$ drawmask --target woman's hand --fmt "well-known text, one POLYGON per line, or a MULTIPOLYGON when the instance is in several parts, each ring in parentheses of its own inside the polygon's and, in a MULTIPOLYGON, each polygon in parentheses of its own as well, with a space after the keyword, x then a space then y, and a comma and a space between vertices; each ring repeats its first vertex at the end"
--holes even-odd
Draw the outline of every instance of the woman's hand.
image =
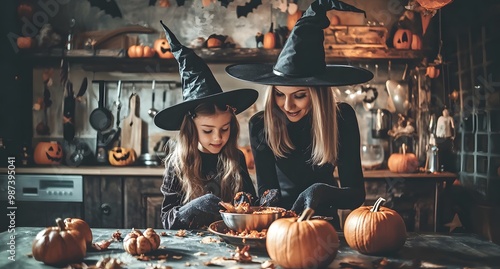
POLYGON ((327 184, 321 183, 315 183, 306 189, 299 195, 291 209, 292 210, 298 213, 302 212, 306 208, 313 208, 315 211, 320 204, 328 203, 331 198, 331 194, 334 188, 333 186, 327 184))
POLYGON ((264 192, 260 198, 259 205, 262 206, 268 206, 266 207, 272 206, 276 206, 278 203, 280 199, 280 194, 278 189, 269 189, 264 192))
POLYGON ((178 215, 181 221, 189 226, 189 228, 195 228, 200 227, 204 225, 208 225, 212 222, 216 220, 221 218, 219 210, 222 208, 219 204, 222 200, 214 194, 205 194, 189 202, 182 206, 179 210, 178 215))

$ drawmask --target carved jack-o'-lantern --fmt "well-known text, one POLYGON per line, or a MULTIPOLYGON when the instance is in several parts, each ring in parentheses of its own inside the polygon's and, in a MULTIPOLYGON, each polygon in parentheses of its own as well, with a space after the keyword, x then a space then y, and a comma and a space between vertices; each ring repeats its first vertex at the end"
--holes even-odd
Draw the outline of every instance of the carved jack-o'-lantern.
POLYGON ((114 147, 108 153, 108 159, 111 165, 118 166, 126 166, 131 164, 135 162, 136 158, 136 156, 135 152, 132 148, 114 147))
POLYGON ((394 33, 393 44, 394 48, 399 49, 410 49, 412 41, 412 33, 410 30, 404 29, 399 29, 394 33))
POLYGON ((62 160, 63 156, 63 151, 61 145, 55 141, 49 142, 39 142, 35 148, 34 153, 34 162, 37 164, 60 164, 62 160))
POLYGON ((163 38, 158 38, 154 43, 154 49, 160 58, 170 59, 174 57, 171 51, 171 49, 167 39, 163 38))

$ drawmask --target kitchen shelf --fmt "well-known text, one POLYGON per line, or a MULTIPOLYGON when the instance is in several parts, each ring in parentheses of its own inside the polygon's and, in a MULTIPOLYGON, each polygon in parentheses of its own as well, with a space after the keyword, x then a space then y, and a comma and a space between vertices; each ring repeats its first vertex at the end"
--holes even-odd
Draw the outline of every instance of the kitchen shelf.
MULTIPOLYGON (((128 58, 123 51, 97 51, 93 54, 92 51, 72 51, 68 54, 61 50, 51 50, 53 51, 35 52, 25 52, 22 56, 35 67, 41 66, 59 65, 63 57, 73 64, 80 64, 85 71, 102 72, 118 71, 132 73, 171 72, 177 72, 178 68, 178 64, 175 59, 145 58, 128 58)), ((405 61, 420 61, 424 56, 425 51, 376 48, 354 48, 344 49, 326 49, 325 52, 327 63, 347 64, 356 61, 382 60, 405 61)), ((232 49, 228 48, 222 49, 216 48, 214 49, 195 49, 195 52, 208 63, 223 63, 227 64, 234 63, 274 63, 278 57, 281 49, 273 49, 269 50, 256 48, 236 48, 232 49)))

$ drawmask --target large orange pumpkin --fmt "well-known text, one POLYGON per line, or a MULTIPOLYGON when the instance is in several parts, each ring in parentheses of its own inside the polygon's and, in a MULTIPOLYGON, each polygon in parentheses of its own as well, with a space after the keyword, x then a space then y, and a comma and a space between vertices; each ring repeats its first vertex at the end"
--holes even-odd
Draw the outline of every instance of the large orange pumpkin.
POLYGON ((412 33, 410 30, 404 29, 398 29, 395 33, 393 39, 393 44, 394 48, 399 49, 409 49, 411 48, 412 38, 412 33))
POLYGON ((391 172, 396 173, 411 173, 415 172, 418 168, 419 163, 417 158, 414 153, 406 153, 407 147, 404 143, 401 148, 402 153, 394 153, 389 157, 388 162, 388 167, 391 172))
POLYGON ((123 243, 124 248, 129 254, 136 255, 144 254, 152 251, 158 249, 161 241, 159 235, 151 228, 147 228, 143 234, 140 230, 134 229, 124 238, 123 243))
POLYGON ((34 153, 34 162, 37 164, 52 165, 56 165, 61 164, 63 157, 63 150, 61 144, 55 141, 49 142, 39 142, 35 148, 34 153))
POLYGON ((330 223, 324 220, 309 220, 314 213, 314 209, 308 208, 301 214, 300 218, 282 218, 275 221, 268 227, 266 242, 267 251, 271 259, 284 268, 323 268, 330 264, 336 257, 339 245, 339 239, 336 231, 330 223))
POLYGON ((126 166, 131 164, 135 162, 136 158, 136 154, 134 150, 134 149, 131 148, 115 147, 108 152, 108 160, 111 165, 116 166, 126 166))
POLYGON ((93 237, 92 232, 89 226, 84 220, 76 218, 67 218, 65 219, 64 220, 65 226, 67 230, 76 230, 80 232, 80 234, 84 239, 87 245, 87 247, 91 246, 92 244, 93 237))
POLYGON ((39 232, 34 240, 32 244, 32 254, 35 259, 50 265, 65 265, 70 263, 79 262, 86 256, 86 244, 84 239, 78 230, 67 228, 62 219, 58 218, 56 221, 57 225, 56 227, 49 227, 39 232))
POLYGON ((364 254, 380 254, 394 252, 398 250, 404 245, 407 236, 405 223, 400 215, 395 211, 380 204, 386 200, 380 197, 373 206, 362 206, 352 211, 346 219, 343 228, 345 240, 350 247, 364 254))
POLYGON ((165 38, 158 38, 154 43, 154 49, 159 57, 162 58, 169 59, 174 58, 173 54, 172 54, 170 46, 167 39, 165 38))

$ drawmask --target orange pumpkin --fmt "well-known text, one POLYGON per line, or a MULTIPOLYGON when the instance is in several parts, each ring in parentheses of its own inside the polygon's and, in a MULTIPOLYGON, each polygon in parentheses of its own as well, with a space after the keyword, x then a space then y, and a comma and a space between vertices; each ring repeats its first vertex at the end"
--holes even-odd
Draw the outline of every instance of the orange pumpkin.
POLYGON ((273 28, 273 24, 272 22, 268 33, 265 34, 263 40, 263 48, 266 49, 274 49, 276 44, 276 42, 273 28))
POLYGON ((124 248, 129 254, 136 255, 144 254, 152 251, 158 249, 161 241, 159 235, 151 228, 147 228, 143 234, 140 230, 134 229, 124 238, 123 243, 124 248))
POLYGON ((30 37, 18 37, 16 41, 18 48, 23 49, 29 49, 33 47, 34 47, 34 42, 32 38, 30 37))
POLYGON ((404 29, 398 29, 395 33, 393 39, 393 44, 394 48, 399 49, 410 49, 412 41, 412 33, 410 30, 404 29))
POLYGON ((310 218, 314 213, 314 209, 308 208, 301 214, 300 218, 281 218, 273 222, 268 229, 266 241, 267 250, 269 257, 279 265, 285 268, 323 268, 330 264, 336 256, 339 246, 339 239, 336 231, 331 224, 324 220, 311 220, 310 218))
POLYGON ((394 153, 389 157, 388 162, 388 167, 391 172, 396 173, 411 173, 415 172, 418 168, 419 163, 417 157, 412 153, 407 153, 406 151, 407 147, 404 143, 401 148, 402 153, 394 153))
POLYGON ((155 54, 155 50, 152 48, 148 46, 140 45, 133 45, 131 46, 130 46, 127 52, 130 58, 143 58, 141 57, 148 58, 153 57, 155 54))
POLYGON ((49 142, 39 142, 35 148, 33 156, 36 164, 52 165, 56 165, 61 164, 63 157, 63 150, 61 144, 55 141, 49 142))
POLYGON ((154 43, 154 49, 159 57, 161 58, 168 59, 174 58, 173 54, 172 54, 170 46, 167 39, 163 38, 158 38, 154 43))
POLYGON ((411 49, 414 50, 421 50, 422 48, 422 40, 420 36, 416 34, 413 34, 411 40, 411 49))
POLYGON ((39 232, 34 240, 32 244, 32 254, 35 259, 49 265, 64 265, 82 261, 86 254, 86 244, 84 239, 78 230, 67 228, 62 219, 58 218, 56 221, 57 225, 56 227, 49 227, 39 232))
POLYGON ((426 74, 424 74, 430 78, 437 78, 440 74, 440 69, 438 67, 434 66, 428 66, 426 69, 426 74))
POLYGON ((302 14, 302 11, 298 10, 296 12, 287 16, 287 27, 290 32, 294 27, 297 21, 301 18, 302 14))
POLYGON ((207 48, 220 48, 222 46, 222 42, 221 40, 217 38, 212 36, 207 39, 207 48))
POLYGON ((333 15, 330 19, 330 25, 340 25, 341 23, 340 17, 336 15, 333 15))
POLYGON ((115 147, 108 152, 108 160, 111 165, 116 166, 126 166, 131 164, 135 162, 136 158, 136 154, 134 150, 134 149, 131 148, 115 147))
POLYGON ((64 219, 65 226, 67 230, 75 230, 79 231, 81 236, 83 237, 87 245, 87 246, 91 246, 93 237, 92 232, 89 226, 84 220, 76 218, 68 218, 64 219))
POLYGON ((25 17, 29 19, 32 19, 33 11, 33 9, 31 5, 26 3, 22 4, 20 4, 17 9, 18 16, 21 17, 19 18, 25 17))
POLYGON ((400 215, 395 211, 380 204, 386 200, 380 197, 373 206, 362 206, 352 211, 346 219, 343 228, 345 240, 350 247, 364 254, 380 254, 394 252, 398 250, 404 245, 407 236, 405 223, 400 215))

